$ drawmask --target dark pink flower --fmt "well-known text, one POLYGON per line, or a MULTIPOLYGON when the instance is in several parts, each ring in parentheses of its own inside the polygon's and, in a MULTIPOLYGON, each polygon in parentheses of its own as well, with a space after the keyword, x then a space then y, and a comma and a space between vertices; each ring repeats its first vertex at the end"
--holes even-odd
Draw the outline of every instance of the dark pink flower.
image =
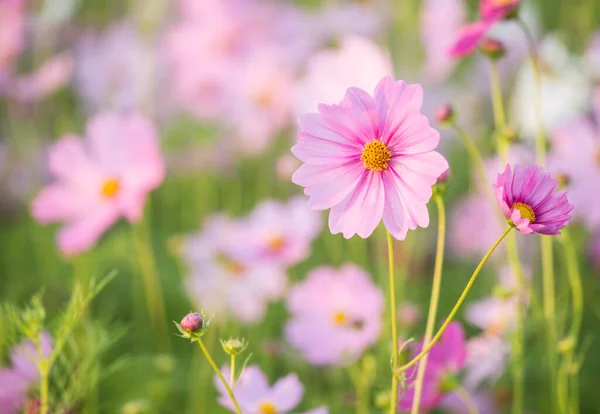
MULTIPOLYGON (((429 352, 423 385, 421 400, 421 409, 426 412, 438 406, 444 395, 451 390, 452 378, 465 366, 467 359, 467 350, 464 331, 459 322, 451 322, 444 332, 440 341, 433 346, 429 352)), ((409 384, 405 390, 400 390, 400 397, 399 408, 403 411, 410 411, 414 397, 414 384, 409 384)), ((418 364, 406 371, 406 377, 415 381, 418 364)), ((413 357, 421 351, 423 346, 422 342, 413 347, 413 357)))
POLYGON ((432 187, 441 173, 449 167, 444 157, 434 150, 439 142, 439 133, 429 125, 427 118, 420 113, 423 93, 420 85, 411 85, 386 76, 378 83, 373 97, 359 88, 348 88, 345 97, 339 105, 319 105, 319 113, 305 114, 299 118, 300 139, 291 151, 304 163, 292 177, 292 182, 305 187, 304 193, 310 196, 309 207, 315 210, 331 209, 329 226, 332 233, 342 233, 346 239, 356 234, 364 238, 370 235, 382 219, 388 231, 397 239, 404 239, 408 230, 418 226, 427 227, 429 223, 427 204, 432 194, 432 187))
POLYGON ((64 227, 58 232, 58 243, 63 254, 72 255, 88 250, 122 215, 134 223, 141 219, 147 194, 162 183, 165 173, 164 163, 159 150, 157 139, 158 133, 152 123, 141 115, 135 114, 120 116, 113 113, 102 113, 88 121, 86 139, 80 139, 74 135, 65 136, 52 147, 49 153, 49 168, 56 181, 42 189, 33 202, 32 214, 40 223, 65 222, 64 227))
POLYGON ((536 233, 550 235, 560 234, 560 230, 568 223, 573 206, 568 203, 566 190, 556 192, 558 181, 554 179, 540 167, 534 166, 515 166, 514 173, 508 164, 505 171, 499 174, 494 187, 494 192, 506 218, 523 233, 528 234, 536 233))
POLYGON ((509 17, 515 13, 520 5, 522 0, 481 0, 479 7, 480 12, 481 16, 485 19, 493 19, 498 20, 503 19, 509 17))

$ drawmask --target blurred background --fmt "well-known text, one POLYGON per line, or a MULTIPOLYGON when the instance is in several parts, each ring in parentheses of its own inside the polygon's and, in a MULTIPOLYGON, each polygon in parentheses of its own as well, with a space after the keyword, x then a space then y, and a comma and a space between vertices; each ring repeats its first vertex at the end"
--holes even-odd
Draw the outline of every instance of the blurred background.
MULTIPOLYGON (((58 318, 71 297, 76 280, 85 283, 116 271, 116 276, 78 317, 78 324, 50 372, 50 412, 119 413, 218 413, 228 411, 218 404, 212 371, 196 346, 178 337, 172 322, 201 307, 214 319, 204 338, 218 366, 230 361, 217 340, 240 336, 249 340, 248 352, 271 381, 296 372, 305 388, 298 412, 326 405, 333 414, 355 411, 356 388, 345 364, 318 366, 308 363, 286 337, 285 326, 290 317, 285 294, 317 266, 353 263, 365 270, 387 299, 387 256, 382 226, 367 240, 329 234, 326 213, 308 211, 300 188, 290 181, 300 162, 289 152, 297 137, 297 116, 316 111, 318 103, 339 103, 347 87, 358 86, 370 93, 385 75, 424 85, 423 112, 442 135, 439 150, 449 159, 451 173, 445 197, 448 225, 439 319, 449 312, 481 256, 503 230, 490 201, 456 132, 440 127, 434 115, 442 104, 452 103, 458 122, 483 154, 490 183, 499 169, 494 147, 488 59, 478 53, 460 61, 446 53, 461 26, 477 17, 476 0, 368 1, 168 0, 0 0, 0 302, 23 308, 40 291, 46 314, 45 329, 57 338, 58 318), (32 207, 41 190, 57 180, 49 159, 64 136, 89 137, 94 119, 136 114, 152 129, 165 173, 140 198, 144 216, 124 218, 96 229, 97 238, 75 248, 60 236, 62 225, 40 217, 32 207), (252 237, 266 228, 285 228, 287 221, 304 229, 299 255, 289 260, 261 263, 260 274, 274 272, 285 287, 240 310, 237 295, 256 286, 214 281, 238 262, 223 262, 221 253, 253 245, 252 237), (165 320, 147 307, 148 275, 157 277, 165 320)), ((600 413, 596 395, 600 382, 600 358, 597 353, 600 330, 600 199, 600 1, 524 0, 519 12, 535 38, 542 70, 544 128, 550 140, 548 167, 568 190, 576 211, 570 226, 584 289, 584 309, 580 343, 579 397, 581 413, 600 413)), ((504 319, 503 309, 489 308, 489 301, 508 280, 505 253, 501 249, 483 271, 459 317, 479 361, 492 365, 473 393, 486 401, 486 412, 505 412, 510 406, 510 331, 469 316, 481 309, 504 319), (475 340, 496 335, 505 347, 475 340)), ((534 83, 526 39, 516 22, 502 22, 494 26, 491 35, 502 41, 508 52, 499 62, 504 100, 514 138, 509 155, 512 163, 534 163, 535 123, 533 104, 534 83)), ((436 208, 430 204, 431 224, 395 244, 401 338, 419 337, 423 332, 431 286, 437 221, 436 208)), ((543 324, 534 309, 528 312, 525 342, 526 412, 553 413, 554 400, 549 399, 543 324)), ((384 312, 380 339, 358 356, 372 358, 369 412, 380 412, 389 380, 388 317, 384 312)), ((572 315, 565 260, 557 247, 555 262, 557 332, 561 339, 572 315)), ((537 295, 541 299, 538 238, 518 234, 519 250, 537 295)), ((7 310, 0 319, 0 366, 11 367, 11 349, 25 339, 7 310)), ((118 154, 127 133, 107 126, 101 134, 118 154)), ((27 412, 37 412, 38 389, 32 385, 27 392, 27 412)), ((76 158, 62 157, 62 170, 77 174, 76 158)), ((467 412, 449 405, 437 412, 467 412)))

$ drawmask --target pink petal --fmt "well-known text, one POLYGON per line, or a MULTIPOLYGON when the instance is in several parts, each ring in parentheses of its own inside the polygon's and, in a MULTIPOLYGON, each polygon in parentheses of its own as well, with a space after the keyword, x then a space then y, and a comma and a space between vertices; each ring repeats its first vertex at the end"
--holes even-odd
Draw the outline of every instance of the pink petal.
POLYGON ((395 154, 416 154, 431 151, 435 149, 439 143, 440 137, 439 132, 430 126, 428 120, 425 116, 418 114, 414 114, 406 118, 404 122, 400 125, 396 131, 389 139, 389 149, 395 154))
POLYGON ((110 226, 116 222, 119 216, 116 204, 112 203, 103 203, 84 215, 69 222, 59 231, 58 238, 59 249, 66 255, 71 256, 85 251, 92 247, 100 237, 110 226))
MULTIPOLYGON (((32 206, 32 214, 35 219, 41 223, 46 223, 67 220, 71 218, 85 213, 89 208, 97 199, 66 184, 56 183, 43 188, 33 201, 32 206)), ((100 193, 100 188, 97 192, 100 193)))
POLYGON ((485 36, 486 33, 494 22, 489 20, 481 20, 465 25, 460 31, 456 41, 449 51, 450 55, 456 57, 461 57, 469 55, 475 51, 485 36))
POLYGON ((75 136, 69 135, 54 144, 49 153, 49 169, 51 173, 59 179, 78 184, 88 185, 91 183, 101 183, 104 178, 104 174, 101 171, 93 162, 85 151, 82 141, 75 136))
POLYGON ((296 374, 290 374, 276 382, 273 386, 271 393, 272 394, 271 399, 279 411, 283 412, 287 412, 293 409, 300 404, 304 392, 304 388, 302 384, 299 380, 296 374))
POLYGON ((87 142, 91 156, 95 162, 99 165, 108 173, 116 175, 121 171, 127 161, 124 154, 123 149, 125 138, 122 128, 122 118, 115 113, 105 112, 95 116, 88 122, 86 132, 87 142))
POLYGON ((380 172, 372 171, 368 171, 363 174, 361 180, 357 184, 354 190, 341 202, 333 207, 330 213, 329 220, 329 226, 332 233, 334 234, 342 232, 345 238, 349 238, 356 234, 363 238, 367 238, 374 230, 381 220, 383 212, 385 198, 383 183, 380 172))

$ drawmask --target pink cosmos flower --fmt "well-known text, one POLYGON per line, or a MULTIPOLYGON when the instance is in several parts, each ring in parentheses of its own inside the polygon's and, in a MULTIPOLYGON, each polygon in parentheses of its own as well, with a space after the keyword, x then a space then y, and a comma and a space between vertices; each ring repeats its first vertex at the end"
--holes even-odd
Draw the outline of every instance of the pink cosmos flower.
POLYGON ((65 136, 49 150, 49 169, 57 180, 43 189, 33 201, 32 214, 40 223, 61 222, 66 223, 58 234, 59 249, 66 255, 78 254, 91 248, 104 232, 123 216, 133 223, 141 219, 147 194, 162 183, 166 172, 157 141, 158 132, 149 120, 138 114, 122 116, 111 113, 98 114, 88 122, 86 137, 82 139, 72 135, 65 136))
POLYGON ((266 311, 268 302, 279 298, 283 295, 287 282, 286 272, 281 265, 272 261, 256 261, 253 250, 249 250, 243 240, 245 233, 244 224, 235 222, 223 216, 214 216, 208 220, 200 233, 187 237, 183 243, 183 254, 188 266, 189 275, 186 281, 187 293, 198 306, 209 313, 214 313, 220 317, 227 311, 244 324, 256 323, 261 320, 266 311))
MULTIPOLYGON (((290 414, 301 402, 304 392, 304 388, 296 374, 290 374, 280 379, 270 386, 267 378, 263 371, 256 365, 246 366, 233 388, 235 398, 244 414, 290 414)), ((215 374, 214 383, 220 394, 218 400, 221 405, 234 413, 235 408, 226 390, 219 377, 215 374)), ((325 406, 303 413, 307 414, 328 414, 328 410, 325 406)), ((224 365, 221 370, 224 377, 229 379, 230 371, 230 366, 224 365)))
POLYGON ((316 365, 345 365, 358 359, 367 348, 376 342, 380 332, 384 301, 381 291, 370 279, 369 275, 355 265, 347 264, 336 270, 330 267, 320 267, 311 271, 305 280, 292 288, 288 294, 287 307, 292 316, 285 326, 285 337, 290 344, 301 352, 303 357, 309 362, 316 365))
POLYGON ((421 12, 421 37, 423 42, 425 54, 425 72, 431 78, 433 82, 443 82, 452 72, 456 64, 456 60, 449 56, 447 51, 461 26, 463 25, 466 13, 464 2, 460 0, 425 0, 423 4, 421 12))
POLYGON ((0 0, 0 73, 7 71, 13 60, 19 55, 23 48, 24 44, 24 37, 26 10, 25 0, 0 0))
POLYGON ((556 192, 558 182, 554 179, 540 167, 534 166, 515 166, 513 173, 509 164, 507 165, 505 171, 499 175, 494 186, 494 192, 506 218, 519 230, 526 234, 536 233, 550 235, 560 234, 559 230, 568 223, 573 206, 568 203, 566 190, 556 192))
POLYGON ((327 49, 314 54, 308 62, 306 74, 298 83, 296 88, 294 108, 297 115, 317 111, 319 103, 333 104, 342 100, 346 91, 350 87, 356 87, 368 91, 374 90, 379 81, 384 77, 394 74, 389 52, 368 39, 353 35, 342 38, 339 49, 327 49))
POLYGON ((309 208, 317 210, 331 209, 328 226, 333 234, 342 232, 346 239, 356 234, 364 238, 370 235, 382 219, 388 231, 397 239, 403 240, 408 230, 428 226, 429 217, 426 205, 432 194, 432 186, 440 175, 449 167, 444 157, 434 151, 439 141, 439 133, 430 127, 426 117, 420 114, 423 93, 420 85, 410 85, 402 81, 395 82, 391 77, 385 77, 378 83, 373 97, 361 89, 350 87, 340 105, 319 105, 319 113, 305 114, 299 118, 300 139, 291 151, 304 163, 292 177, 292 182, 305 187, 304 193, 310 197, 309 208))
POLYGON ((467 354, 468 356, 465 367, 465 373, 463 381, 466 387, 473 389, 477 389, 485 381, 495 382, 504 372, 510 357, 511 348, 508 339, 501 336, 490 334, 484 334, 470 339, 467 344, 467 354))
MULTIPOLYGON (((444 389, 444 382, 445 378, 455 375, 464 367, 467 357, 467 353, 463 328, 458 322, 451 322, 444 332, 440 341, 433 346, 429 353, 425 374, 421 399, 421 410, 426 411, 431 410, 438 406, 443 396, 450 390, 444 389)), ((401 411, 410 411, 413 403, 414 395, 414 385, 409 385, 407 389, 401 389, 399 407, 401 411)), ((416 376, 418 364, 406 371, 406 377, 414 380, 416 376)), ((423 344, 422 342, 413 348, 413 356, 422 350, 423 344)))
MULTIPOLYGON (((499 414, 499 409, 495 401, 495 397, 490 391, 473 391, 467 390, 477 409, 477 414, 499 414)), ((444 397, 440 403, 440 407, 444 410, 445 413, 452 414, 469 414, 471 411, 462 398, 455 393, 449 393, 444 397)))
POLYGON ((322 221, 319 213, 309 210, 306 205, 305 197, 296 197, 291 199, 286 204, 271 200, 263 201, 250 215, 244 223, 245 233, 243 244, 251 251, 250 255, 257 261, 273 261, 288 266, 294 265, 309 257, 311 244, 318 235, 322 228, 322 221))
POLYGON ((480 5, 480 11, 482 19, 465 25, 460 31, 455 42, 449 50, 450 55, 456 57, 460 57, 469 55, 475 51, 480 44, 485 38, 488 32, 495 23, 508 17, 515 13, 522 0, 481 0, 480 5))
POLYGON ((66 52, 50 58, 43 65, 30 75, 16 78, 13 86, 9 92, 12 97, 19 101, 28 103, 41 100, 57 91, 68 83, 71 77, 73 70, 73 57, 66 52))
MULTIPOLYGON (((14 414, 22 412, 26 404, 28 390, 39 380, 40 376, 37 366, 39 355, 37 348, 31 341, 26 341, 12 350, 10 354, 12 366, 11 368, 0 368, 0 413, 5 414, 14 414)), ((53 347, 52 339, 47 332, 43 332, 41 336, 41 343, 43 352, 45 357, 49 357, 53 347)))
POLYGON ((276 172, 277 176, 281 181, 288 182, 290 181, 293 174, 301 165, 299 160, 291 154, 284 154, 280 157, 279 157, 276 163, 276 172))

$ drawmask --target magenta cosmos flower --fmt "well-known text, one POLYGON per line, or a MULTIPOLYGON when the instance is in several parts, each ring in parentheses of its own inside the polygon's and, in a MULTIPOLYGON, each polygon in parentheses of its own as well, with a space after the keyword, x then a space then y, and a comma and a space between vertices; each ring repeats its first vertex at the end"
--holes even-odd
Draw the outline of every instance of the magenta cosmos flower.
POLYGON ((568 203, 566 190, 556 192, 558 181, 554 179, 540 167, 534 166, 515 166, 513 174, 509 165, 507 165, 505 171, 499 174, 494 185, 494 192, 506 218, 519 230, 526 234, 538 233, 548 235, 555 235, 560 234, 560 230, 568 223, 573 206, 568 203))
MULTIPOLYGON (((450 322, 443 334, 441 340, 432 347, 428 355, 428 360, 425 372, 421 402, 421 409, 425 412, 433 409, 439 405, 445 395, 452 390, 452 386, 455 382, 453 378, 465 365, 467 360, 467 350, 463 328, 458 322, 450 322)), ((414 384, 409 384, 406 389, 401 389, 399 407, 401 411, 410 411, 414 398, 414 384)), ((406 377, 415 381, 418 364, 406 371, 406 377)), ((421 341, 413 350, 413 357, 421 352, 423 345, 421 341)))
POLYGON ((408 230, 428 226, 429 217, 426 205, 432 194, 432 186, 440 175, 449 167, 444 157, 434 151, 439 142, 439 133, 429 125, 427 118, 420 113, 423 95, 421 85, 410 85, 386 76, 377 84, 373 97, 359 88, 349 88, 344 98, 339 105, 319 105, 318 112, 303 115, 299 117, 300 139, 291 151, 304 163, 292 177, 292 182, 305 187, 304 193, 310 197, 309 207, 316 210, 330 209, 329 226, 332 233, 342 233, 346 239, 356 234, 364 238, 368 237, 382 220, 390 233, 397 239, 404 239, 408 230))
POLYGON ((44 188, 33 201, 32 214, 40 223, 65 222, 58 235, 59 248, 65 255, 73 255, 88 250, 100 237, 109 228, 122 216, 135 223, 141 219, 147 194, 160 185, 164 178, 165 168, 158 146, 156 129, 148 119, 138 114, 122 116, 111 113, 104 113, 96 116, 88 122, 85 140, 71 135, 64 137, 49 150, 49 170, 56 177, 56 181, 44 188))
MULTIPOLYGON (((270 386, 266 376, 258 366, 253 365, 245 368, 233 388, 234 395, 244 414, 288 414, 301 403, 304 392, 304 388, 296 374, 290 374, 270 386)), ((215 374, 214 383, 220 394, 219 403, 234 413, 235 408, 219 377, 215 374)), ((303 414, 328 414, 328 408, 321 407, 303 414)), ((221 370, 225 378, 229 378, 230 366, 224 366, 221 370)))
POLYGON ((520 5, 521 0, 481 0, 480 7, 481 20, 470 23, 464 26, 460 31, 455 42, 451 47, 449 52, 451 56, 458 57, 467 56, 474 52, 484 39, 491 28, 497 22, 510 17, 514 15, 520 5))
MULTIPOLYGON (((30 341, 26 341, 11 350, 10 359, 12 364, 12 368, 0 368, 0 414, 15 414, 21 412, 27 403, 27 394, 29 389, 39 380, 40 376, 39 371, 36 365, 40 358, 37 347, 30 341)), ((53 347, 53 342, 51 336, 46 332, 41 333, 41 345, 45 358, 49 357, 53 347)))
POLYGON ((337 270, 330 267, 320 267, 310 272, 305 280, 292 288, 287 299, 287 307, 292 316, 285 326, 285 337, 290 344, 301 352, 303 357, 309 362, 316 365, 344 365, 355 361, 370 346, 376 342, 380 332, 384 300, 380 290, 363 270, 354 265, 348 264, 337 270))

